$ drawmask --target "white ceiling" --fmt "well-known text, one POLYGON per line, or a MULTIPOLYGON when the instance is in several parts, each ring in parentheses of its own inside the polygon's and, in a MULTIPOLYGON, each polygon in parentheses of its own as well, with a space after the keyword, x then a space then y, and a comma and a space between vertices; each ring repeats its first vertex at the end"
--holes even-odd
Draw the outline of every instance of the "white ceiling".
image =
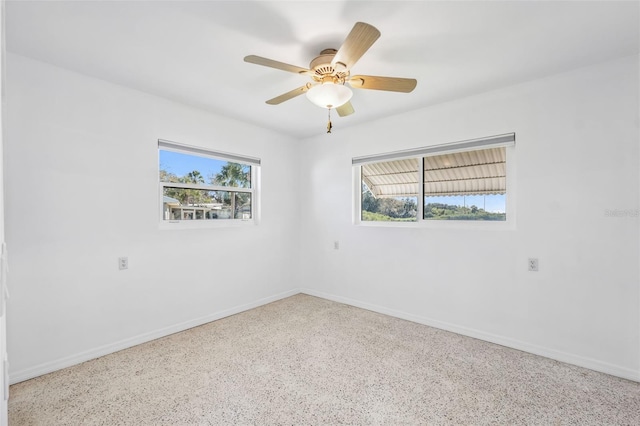
POLYGON ((366 22, 380 29, 381 37, 352 69, 352 74, 361 74, 417 78, 417 88, 410 94, 355 89, 352 102, 357 112, 349 117, 333 117, 334 130, 415 109, 639 52, 639 2, 511 1, 265 1, 6 1, 6 33, 8 51, 275 130, 300 138, 324 133, 327 113, 301 96, 277 106, 265 105, 266 100, 305 84, 307 77, 243 62, 243 56, 253 54, 304 67, 324 48, 338 48, 356 21, 366 22))

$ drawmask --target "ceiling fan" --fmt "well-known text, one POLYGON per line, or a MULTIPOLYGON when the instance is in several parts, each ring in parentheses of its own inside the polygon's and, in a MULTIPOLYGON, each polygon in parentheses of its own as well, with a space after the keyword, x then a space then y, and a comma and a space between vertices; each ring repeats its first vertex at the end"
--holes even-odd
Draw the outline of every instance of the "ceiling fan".
MULTIPOLYGON (((351 114, 355 111, 350 101, 353 92, 344 83, 349 84, 352 88, 378 90, 409 93, 416 87, 417 80, 405 78, 362 75, 350 75, 350 70, 355 64, 380 36, 380 32, 370 24, 357 22, 341 46, 338 50, 331 48, 322 50, 319 55, 311 61, 308 69, 254 55, 244 57, 245 62, 256 64, 308 76, 313 80, 302 86, 266 101, 269 105, 277 105, 305 93, 310 101, 316 105, 329 110, 335 109, 340 116, 346 116, 351 114)), ((330 119, 327 128, 329 134, 331 130, 330 119)))

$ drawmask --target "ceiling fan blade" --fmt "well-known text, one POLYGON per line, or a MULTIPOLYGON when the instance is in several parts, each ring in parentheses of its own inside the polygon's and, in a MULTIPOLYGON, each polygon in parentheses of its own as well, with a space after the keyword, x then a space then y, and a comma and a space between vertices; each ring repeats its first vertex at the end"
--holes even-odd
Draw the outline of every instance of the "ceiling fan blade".
POLYGON ((393 77, 370 76, 362 75, 354 75, 349 80, 349 84, 354 88, 400 92, 407 93, 413 91, 417 84, 417 80, 413 79, 393 77))
POLYGON ((355 111, 350 101, 348 101, 348 102, 339 107, 336 108, 337 114, 341 117, 347 116, 353 114, 355 111))
POLYGON ((267 104, 272 105, 277 105, 300 95, 308 91, 309 87, 306 85, 301 87, 300 87, 290 91, 271 99, 266 101, 267 104))
POLYGON ((380 32, 374 27, 368 24, 361 22, 357 22, 352 29, 340 48, 335 55, 331 63, 335 68, 337 64, 343 64, 346 69, 350 69, 373 44, 380 36, 380 32))
POLYGON ((245 62, 256 64, 281 70, 299 74, 313 74, 310 70, 281 62, 258 56, 254 55, 249 55, 244 58, 245 62))

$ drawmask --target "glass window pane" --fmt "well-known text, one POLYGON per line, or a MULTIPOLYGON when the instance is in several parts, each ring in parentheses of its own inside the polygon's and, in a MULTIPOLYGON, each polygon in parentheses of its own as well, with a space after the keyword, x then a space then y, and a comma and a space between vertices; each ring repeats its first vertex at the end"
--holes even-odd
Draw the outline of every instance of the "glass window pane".
POLYGON ((361 221, 395 221, 397 222, 416 221, 417 217, 417 197, 374 197, 364 181, 362 184, 362 192, 361 221))
POLYGON ((424 220, 471 220, 502 221, 506 221, 506 195, 502 194, 486 194, 488 195, 428 196, 424 196, 424 220))
POLYGON ((215 191, 195 189, 190 189, 170 187, 165 187, 163 193, 163 216, 164 220, 200 220, 223 219, 251 219, 251 194, 226 191, 215 191))
POLYGON ((200 156, 165 150, 159 150, 159 177, 161 182, 177 182, 194 184, 199 185, 212 185, 247 188, 251 188, 251 166, 246 164, 237 163, 200 156))
POLYGON ((418 172, 419 168, 417 159, 404 159, 391 161, 367 164, 363 165, 361 169, 362 177, 361 184, 362 190, 361 221, 417 221, 417 214, 419 183, 418 172))
POLYGON ((504 147, 457 152, 424 157, 424 220, 493 220, 502 221, 506 220, 506 151, 504 147))

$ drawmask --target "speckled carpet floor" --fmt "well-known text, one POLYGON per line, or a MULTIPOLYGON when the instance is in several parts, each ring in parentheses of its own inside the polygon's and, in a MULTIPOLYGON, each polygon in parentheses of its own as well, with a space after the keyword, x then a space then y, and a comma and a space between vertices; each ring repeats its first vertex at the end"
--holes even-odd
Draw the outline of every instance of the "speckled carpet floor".
POLYGON ((296 296, 12 386, 9 407, 10 426, 33 425, 336 425, 640 425, 640 384, 489 343, 307 295, 296 296))

